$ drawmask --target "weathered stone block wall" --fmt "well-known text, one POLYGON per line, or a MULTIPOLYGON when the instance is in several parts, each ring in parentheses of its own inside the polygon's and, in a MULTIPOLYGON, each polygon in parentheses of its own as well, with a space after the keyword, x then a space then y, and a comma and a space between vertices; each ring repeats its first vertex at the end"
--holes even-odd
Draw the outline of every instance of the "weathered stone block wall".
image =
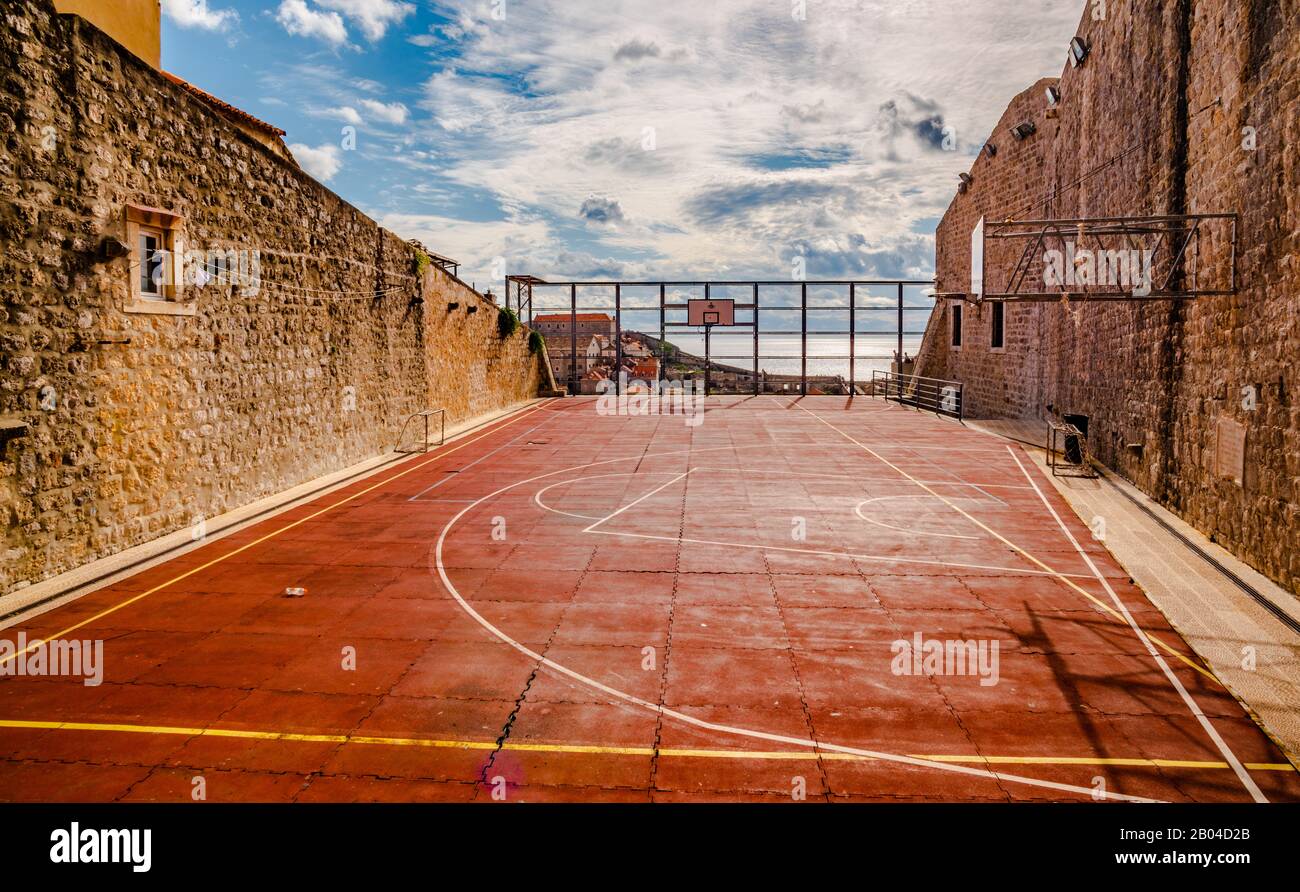
MULTIPOLYGON (((941 221, 936 242, 936 291, 964 295, 970 284, 970 233, 980 218, 1003 219, 1040 200, 1048 162, 1042 148, 1055 138, 1056 120, 1043 115, 1045 89, 1058 81, 1045 77, 1013 99, 971 169, 972 183, 966 192, 956 195, 941 221), (1036 132, 1026 140, 1014 139, 1009 128, 1024 121, 1034 121, 1036 132)), ((1039 329, 1038 307, 1029 305, 1007 306, 1004 322, 1004 351, 991 353, 992 310, 963 305, 963 347, 951 348, 952 301, 939 300, 929 321, 917 362, 917 374, 962 380, 966 413, 985 416, 1005 407, 1012 415, 1033 414, 1038 403, 1042 356, 1036 348, 1039 329)))
POLYGON ((428 406, 446 406, 451 422, 535 396, 542 370, 522 331, 506 342, 496 335, 496 307, 436 267, 419 270, 414 249, 247 136, 84 21, 55 13, 49 0, 7 3, 0 28, 0 350, 0 420, 29 427, 0 446, 0 502, 5 536, 0 552, 0 594, 390 450, 407 415, 428 406), (96 252, 105 236, 124 238, 123 210, 127 202, 177 212, 185 247, 258 251, 261 267, 257 293, 213 282, 194 290, 193 315, 130 314, 130 259, 102 260, 96 252))
MULTIPOLYGON (((975 162, 971 190, 955 198, 936 234, 936 267, 940 291, 968 291, 970 228, 989 208, 1021 209, 1020 176, 1044 202, 1029 217, 1055 218, 1227 212, 1238 213, 1237 294, 1191 300, 1008 307, 1008 321, 1023 326, 1031 346, 994 354, 977 326, 968 326, 966 344, 957 355, 945 348, 947 306, 937 312, 923 348, 921 374, 967 380, 972 411, 995 417, 1042 417, 1051 408, 1090 415, 1090 444, 1098 457, 1251 564, 1293 590, 1300 590, 1300 410, 1289 387, 1300 352, 1300 272, 1296 259, 1300 228, 1300 164, 1295 156, 1300 134, 1300 3, 1263 0, 1139 0, 1107 4, 1107 18, 1094 20, 1089 2, 1078 29, 1092 47, 1084 66, 1062 70, 1060 111, 1048 127, 1046 101, 1038 103, 1032 158, 1000 155, 975 162), (1219 420, 1227 418, 1246 426, 1246 473, 1241 485, 1218 473, 1215 455, 1219 420), (1240 389, 1249 384, 1259 393, 1256 410, 1244 409, 1240 389), (1004 163, 1024 167, 1000 180, 984 171, 1004 163), (1256 131, 1256 149, 1243 146, 1246 126, 1256 131)), ((1024 115, 1018 106, 1036 87, 1014 100, 994 135, 1024 115)))
POLYGON ((449 420, 476 416, 500 407, 535 397, 550 379, 544 352, 531 353, 528 348, 528 329, 522 323, 509 339, 502 339, 498 329, 498 307, 483 299, 461 282, 438 269, 430 267, 430 283, 424 292, 428 324, 425 352, 429 385, 428 406, 446 408, 449 420), (460 305, 454 309, 447 309, 452 302, 460 305))

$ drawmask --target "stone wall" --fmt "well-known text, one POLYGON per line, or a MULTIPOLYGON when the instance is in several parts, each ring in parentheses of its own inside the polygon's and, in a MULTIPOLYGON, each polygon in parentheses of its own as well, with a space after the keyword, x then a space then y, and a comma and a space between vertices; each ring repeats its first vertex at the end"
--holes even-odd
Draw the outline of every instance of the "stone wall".
POLYGON ((420 267, 416 250, 249 137, 80 18, 55 14, 50 0, 7 3, 0 28, 0 351, 0 505, 5 537, 0 549, 0 594, 391 450, 405 417, 428 406, 445 406, 452 422, 535 397, 544 369, 522 328, 506 342, 497 335, 497 307, 434 266, 420 267), (218 282, 184 288, 185 299, 150 313, 131 313, 131 258, 103 259, 104 238, 123 239, 126 204, 165 209, 181 216, 178 232, 186 247, 259 252, 260 280, 252 290, 218 282))
POLYGON ((966 381, 971 412, 996 417, 1044 417, 1050 408, 1090 415, 1090 445, 1100 459, 1252 565, 1294 591, 1300 590, 1300 410, 1291 389, 1300 349, 1299 265, 1300 195, 1300 5, 1292 0, 1138 0, 1106 4, 1106 18, 1094 18, 1095 3, 1087 3, 1078 29, 1092 48, 1084 66, 1065 67, 1059 81, 1062 101, 1051 119, 1039 84, 1015 99, 993 133, 999 148, 1011 141, 1005 129, 1030 113, 1039 130, 1015 153, 976 160, 969 190, 955 197, 936 234, 936 268, 940 293, 969 290, 969 232, 982 213, 997 220, 1226 212, 1238 214, 1237 291, 1232 295, 1176 301, 1018 305, 1007 307, 1009 348, 999 353, 988 349, 988 308, 967 308, 964 346, 954 353, 946 343, 951 302, 944 301, 932 318, 918 373, 966 381), (1240 483, 1220 473, 1215 450, 1221 423, 1245 426, 1245 474, 1240 483), (1242 387, 1253 386, 1259 399, 1253 411, 1243 406, 1242 387), (1032 214, 1024 213, 1026 193, 1039 198, 1032 214), (1248 126, 1255 131, 1256 148, 1248 148, 1248 126))

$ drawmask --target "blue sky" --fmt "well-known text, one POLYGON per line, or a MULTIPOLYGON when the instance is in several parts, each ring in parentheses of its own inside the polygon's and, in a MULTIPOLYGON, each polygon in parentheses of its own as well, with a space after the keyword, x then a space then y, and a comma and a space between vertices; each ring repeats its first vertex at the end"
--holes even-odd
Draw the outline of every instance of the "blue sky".
POLYGON ((1011 97, 1041 76, 1060 74, 1068 41, 1083 11, 1083 0, 1048 0, 1011 4, 998 0, 509 0, 442 2, 419 0, 164 0, 163 67, 280 128, 303 168, 381 223, 463 263, 462 277, 499 288, 500 270, 551 277, 696 278, 786 278, 801 257, 809 277, 928 277, 932 271, 934 227, 954 193, 957 172, 965 170, 1011 97), (345 127, 355 128, 355 148, 348 148, 345 127))

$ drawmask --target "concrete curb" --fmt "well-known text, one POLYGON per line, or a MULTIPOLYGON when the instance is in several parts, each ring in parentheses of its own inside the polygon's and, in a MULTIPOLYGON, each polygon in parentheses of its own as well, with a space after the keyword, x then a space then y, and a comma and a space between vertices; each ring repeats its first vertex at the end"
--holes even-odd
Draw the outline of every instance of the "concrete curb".
MULTIPOLYGON (((205 521, 206 533, 202 540, 194 541, 190 528, 185 528, 0 596, 0 630, 12 627, 116 582, 229 535, 252 524, 269 519, 293 507, 334 491, 350 483, 364 479, 413 455, 405 453, 386 452, 327 475, 311 480, 205 521)), ((449 443, 480 428, 528 409, 543 400, 531 399, 495 412, 473 417, 448 427, 446 439, 449 443)))

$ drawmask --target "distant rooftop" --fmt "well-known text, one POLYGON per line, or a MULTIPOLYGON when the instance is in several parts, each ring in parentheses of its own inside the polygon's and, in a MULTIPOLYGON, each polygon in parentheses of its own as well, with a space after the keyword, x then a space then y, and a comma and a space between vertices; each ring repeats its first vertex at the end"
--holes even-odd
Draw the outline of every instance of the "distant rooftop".
POLYGON ((606 313, 580 313, 572 314, 562 313, 541 314, 534 317, 534 322, 569 322, 571 318, 577 322, 588 321, 612 321, 612 317, 606 313))

